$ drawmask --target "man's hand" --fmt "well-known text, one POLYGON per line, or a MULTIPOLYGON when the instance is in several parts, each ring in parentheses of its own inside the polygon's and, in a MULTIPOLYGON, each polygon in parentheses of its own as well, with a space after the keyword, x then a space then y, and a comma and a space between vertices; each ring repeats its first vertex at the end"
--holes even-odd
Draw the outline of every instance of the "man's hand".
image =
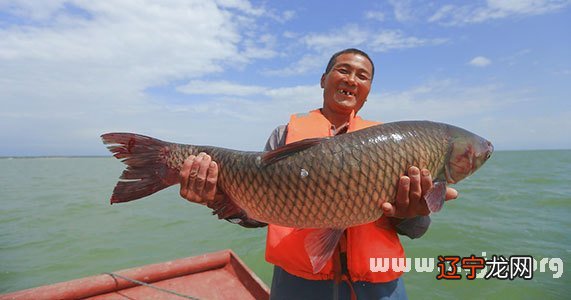
POLYGON ((191 202, 205 204, 211 201, 213 201, 216 195, 217 188, 216 188, 218 176, 218 165, 211 158, 208 154, 201 152, 197 156, 191 155, 185 161, 180 171, 180 196, 191 202))
MULTIPOLYGON (((421 171, 416 167, 409 167, 408 176, 402 176, 399 181, 395 204, 393 204, 386 202, 381 205, 385 216, 399 218, 412 218, 418 216, 425 216, 431 214, 423 197, 427 191, 431 189, 433 185, 431 175, 429 171, 425 169, 421 171)), ((457 199, 458 193, 455 189, 447 187, 445 200, 457 199)))
POLYGON ((197 156, 191 155, 185 161, 180 171, 180 196, 189 201, 206 205, 213 210, 213 214, 217 215, 219 219, 225 219, 241 226, 248 228, 253 228, 266 226, 268 224, 248 218, 244 211, 227 198, 225 194, 217 190, 218 170, 218 165, 211 158, 208 154, 200 152, 197 156))

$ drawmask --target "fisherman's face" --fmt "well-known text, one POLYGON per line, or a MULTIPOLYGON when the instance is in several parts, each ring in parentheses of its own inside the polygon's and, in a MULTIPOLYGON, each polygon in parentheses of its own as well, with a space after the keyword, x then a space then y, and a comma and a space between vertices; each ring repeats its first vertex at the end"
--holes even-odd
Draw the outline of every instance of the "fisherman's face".
POLYGON ((370 91, 372 80, 372 64, 367 58, 361 55, 352 53, 345 53, 337 57, 334 65, 328 74, 323 74, 321 81, 321 87, 325 90, 323 91, 324 99, 324 105, 327 109, 338 113, 349 114, 354 110, 355 114, 363 105, 367 98, 370 91))

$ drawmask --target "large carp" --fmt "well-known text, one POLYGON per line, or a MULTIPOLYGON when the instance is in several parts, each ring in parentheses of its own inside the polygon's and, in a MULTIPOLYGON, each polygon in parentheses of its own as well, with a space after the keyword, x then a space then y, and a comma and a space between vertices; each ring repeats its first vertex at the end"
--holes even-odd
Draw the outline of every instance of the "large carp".
POLYGON ((112 194, 111 203, 125 202, 145 197, 169 186, 179 183, 179 171, 186 157, 203 152, 208 153, 219 166, 218 188, 240 209, 250 218, 263 222, 297 228, 320 228, 307 237, 306 246, 316 272, 320 270, 332 253, 333 249, 345 228, 375 221, 382 216, 381 203, 395 201, 399 179, 412 166, 429 169, 434 180, 434 187, 426 193, 425 199, 431 212, 439 211, 443 204, 447 183, 456 183, 476 171, 491 155, 493 147, 489 141, 464 129, 447 124, 424 121, 404 121, 373 126, 365 129, 328 138, 316 138, 299 141, 269 152, 245 152, 210 146, 199 146, 170 143, 140 135, 128 133, 109 133, 101 136, 114 156, 127 165, 112 194))

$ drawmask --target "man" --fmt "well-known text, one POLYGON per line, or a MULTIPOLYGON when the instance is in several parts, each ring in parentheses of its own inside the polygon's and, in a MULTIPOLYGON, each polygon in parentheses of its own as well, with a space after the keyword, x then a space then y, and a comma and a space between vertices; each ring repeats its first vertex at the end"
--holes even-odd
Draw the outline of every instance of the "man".
MULTIPOLYGON (((369 267, 369 257, 404 258, 404 253, 396 232, 414 238, 422 236, 429 226, 428 208, 422 197, 432 186, 431 172, 413 166, 408 171, 408 176, 401 176, 395 204, 384 203, 382 207, 384 214, 378 221, 349 228, 345 232, 334 255, 322 270, 314 274, 303 245, 304 231, 270 224, 267 237, 266 260, 275 265, 271 299, 327 299, 335 295, 343 299, 358 297, 362 299, 407 299, 400 273, 390 270, 386 272, 370 272, 369 267)), ((323 108, 304 114, 292 115, 288 125, 276 128, 267 142, 266 150, 272 150, 283 145, 307 138, 331 136, 359 130, 379 123, 364 120, 356 115, 367 100, 374 74, 374 64, 367 54, 357 49, 346 49, 333 55, 321 79, 321 86, 323 90, 323 108)), ((201 153, 187 158, 181 171, 181 196, 189 201, 209 204, 224 200, 224 195, 216 190, 218 167, 207 154, 201 153)), ((245 227, 266 226, 239 213, 227 218, 245 227)), ((457 198, 457 192, 449 187, 446 194, 446 200, 457 198)))

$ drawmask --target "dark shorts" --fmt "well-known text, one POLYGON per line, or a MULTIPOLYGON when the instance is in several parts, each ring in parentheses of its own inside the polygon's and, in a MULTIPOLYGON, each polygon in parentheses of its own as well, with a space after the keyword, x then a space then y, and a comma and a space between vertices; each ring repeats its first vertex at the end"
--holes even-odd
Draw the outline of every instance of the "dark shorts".
MULTIPOLYGON (((306 300, 317 299, 333 299, 335 291, 335 284, 333 280, 309 280, 292 275, 282 269, 282 268, 275 266, 272 282, 270 300, 293 299, 302 299, 306 300)), ((402 278, 401 277, 393 281, 385 283, 355 282, 351 283, 358 299, 381 299, 385 300, 408 299, 402 278)), ((343 300, 350 299, 351 291, 346 282, 340 282, 337 286, 338 299, 343 300)))

